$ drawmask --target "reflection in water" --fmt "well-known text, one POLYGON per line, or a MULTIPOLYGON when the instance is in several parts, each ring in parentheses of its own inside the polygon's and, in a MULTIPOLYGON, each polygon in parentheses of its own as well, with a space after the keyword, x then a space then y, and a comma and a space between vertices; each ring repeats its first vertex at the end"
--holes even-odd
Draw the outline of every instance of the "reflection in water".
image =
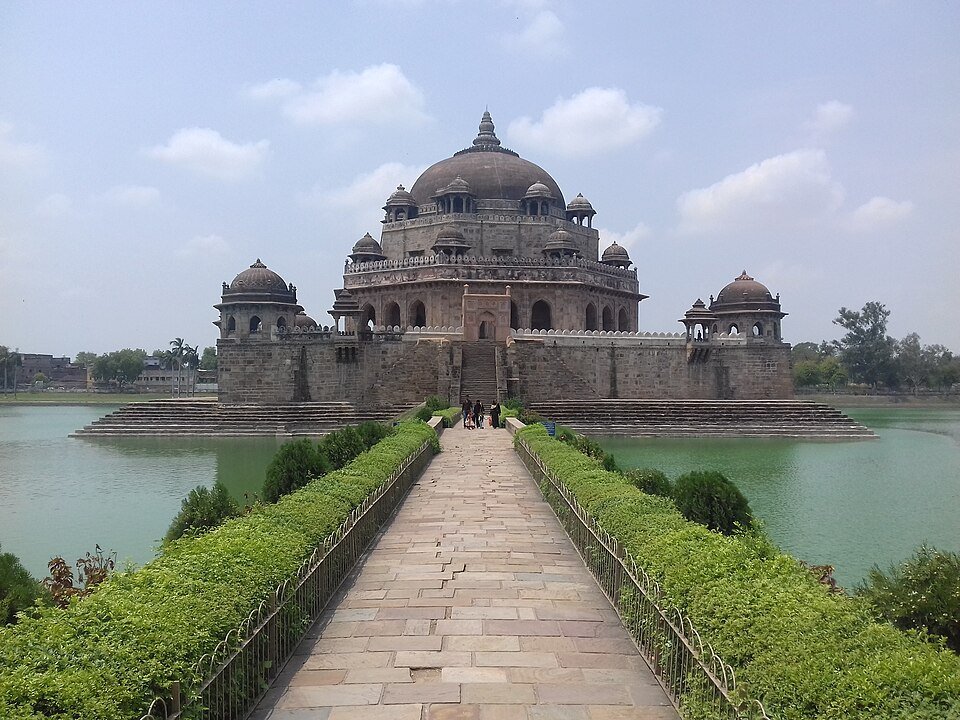
POLYGON ((956 519, 960 500, 960 412, 887 409, 849 413, 875 430, 881 439, 871 442, 829 443, 784 440, 712 439, 676 440, 601 438, 604 448, 613 452, 622 467, 647 466, 661 469, 673 478, 691 469, 719 469, 735 482, 747 497, 756 516, 762 519, 769 534, 785 551, 814 564, 833 564, 840 584, 853 588, 874 563, 884 568, 907 557, 923 541, 947 550, 960 551, 960 520, 956 519))

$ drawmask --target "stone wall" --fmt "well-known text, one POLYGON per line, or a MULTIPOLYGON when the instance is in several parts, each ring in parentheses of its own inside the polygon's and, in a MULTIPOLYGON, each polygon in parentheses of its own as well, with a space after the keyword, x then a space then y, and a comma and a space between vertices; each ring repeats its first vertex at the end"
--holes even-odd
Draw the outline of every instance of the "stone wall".
POLYGON ((507 350, 509 377, 516 378, 510 392, 532 402, 554 399, 606 398, 610 397, 648 399, 768 399, 793 397, 789 345, 738 345, 713 347, 696 362, 688 362, 688 344, 676 342, 616 344, 598 339, 584 339, 579 345, 544 342, 517 342, 507 350))
MULTIPOLYGON (((644 399, 773 399, 793 397, 789 344, 752 343, 736 338, 717 343, 689 345, 681 339, 598 336, 517 340, 506 349, 506 373, 509 393, 531 401, 616 397, 644 399), (687 362, 692 347, 696 350, 695 362, 687 362)), ((239 343, 228 340, 218 342, 220 399, 224 403, 280 404, 303 401, 341 401, 377 405, 415 404, 432 394, 455 398, 460 376, 458 343, 408 332, 400 341, 345 342, 341 339, 317 340, 295 338, 274 342, 239 343)))
POLYGON ((306 339, 289 339, 283 341, 250 343, 218 342, 219 392, 220 401, 226 403, 278 404, 305 401, 342 401, 373 405, 415 404, 434 394, 448 395, 452 363, 450 344, 426 340, 414 341, 346 343, 338 341, 313 341, 306 339))

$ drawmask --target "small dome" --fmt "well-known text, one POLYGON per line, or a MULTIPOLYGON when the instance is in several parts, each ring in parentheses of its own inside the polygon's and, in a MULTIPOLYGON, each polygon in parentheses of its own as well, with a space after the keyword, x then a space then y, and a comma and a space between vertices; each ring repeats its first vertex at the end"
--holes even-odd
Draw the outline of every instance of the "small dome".
POLYGON ((459 255, 464 253, 470 249, 470 245, 466 241, 464 235, 455 227, 451 225, 446 225, 438 233, 437 238, 432 247, 435 253, 448 252, 459 255))
POLYGON ((437 240, 454 240, 465 241, 465 236, 455 226, 447 225, 440 230, 437 236, 437 240))
POLYGON ((382 254, 382 249, 380 245, 369 233, 365 233, 365 235, 357 241, 353 248, 352 252, 356 254, 363 253, 365 254, 370 253, 382 254))
POLYGON ((698 298, 690 309, 685 314, 685 318, 693 320, 694 319, 714 319, 714 315, 706 307, 702 299, 698 298))
POLYGON ((288 292, 288 286, 281 276, 267 268, 259 258, 249 268, 238 274, 230 284, 228 290, 232 292, 260 292, 267 291, 288 292))
POLYGON ((628 253, 625 247, 618 245, 615 240, 611 245, 604 250, 601 257, 601 262, 609 264, 617 264, 625 262, 629 265, 631 261, 628 253))
POLYGON ((597 214, 590 202, 580 193, 567 205, 566 210, 570 212, 589 214, 597 214))
POLYGON ((446 186, 437 190, 437 196, 449 194, 471 194, 471 189, 470 184, 459 175, 446 186))
POLYGON ((295 327, 303 329, 318 326, 315 320, 303 311, 300 311, 295 317, 294 323, 295 327))
POLYGON ((711 304, 711 308, 721 305, 740 303, 779 303, 775 301, 767 287, 750 276, 744 271, 734 281, 726 285, 719 293, 715 301, 711 304))
POLYGON ((386 201, 386 207, 405 207, 417 205, 416 201, 412 195, 411 195, 402 184, 397 186, 397 188, 386 201))
POLYGON ((570 233, 561 228, 552 233, 548 238, 548 241, 544 247, 543 253, 550 255, 556 254, 571 255, 579 253, 579 248, 570 233))
POLYGON ((524 199, 531 198, 545 198, 554 199, 554 196, 547 185, 539 181, 530 186, 527 190, 524 196, 524 199))

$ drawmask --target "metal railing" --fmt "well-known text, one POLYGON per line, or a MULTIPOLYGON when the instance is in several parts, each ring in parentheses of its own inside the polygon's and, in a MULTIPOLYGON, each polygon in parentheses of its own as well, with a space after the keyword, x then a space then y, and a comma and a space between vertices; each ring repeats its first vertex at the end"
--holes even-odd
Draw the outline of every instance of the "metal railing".
POLYGON ((229 632, 211 653, 204 655, 195 666, 195 677, 203 678, 195 689, 183 689, 180 682, 173 682, 168 697, 155 699, 141 720, 240 720, 250 714, 288 660, 315 620, 319 617, 379 530, 391 515, 431 458, 430 443, 426 441, 372 494, 305 560, 299 569, 258 606, 238 628, 229 632))
POLYGON ((700 636, 689 617, 668 602, 657 583, 626 552, 617 539, 602 529, 566 486, 521 439, 518 443, 518 455, 537 482, 545 498, 554 510, 585 563, 620 617, 643 657, 680 714, 702 718, 726 718, 740 720, 770 720, 759 700, 735 700, 736 680, 734 671, 700 636))

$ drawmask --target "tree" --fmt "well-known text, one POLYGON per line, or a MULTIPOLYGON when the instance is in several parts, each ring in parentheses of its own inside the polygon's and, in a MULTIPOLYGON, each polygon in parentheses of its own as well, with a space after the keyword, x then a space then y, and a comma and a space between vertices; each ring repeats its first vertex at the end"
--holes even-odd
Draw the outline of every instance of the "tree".
POLYGON ((78 352, 74 360, 74 364, 86 367, 91 367, 97 358, 97 354, 92 352, 82 351, 78 352))
POLYGON ((11 386, 12 380, 12 388, 16 397, 19 370, 22 366, 22 358, 18 350, 11 351, 5 346, 0 346, 0 365, 2 365, 3 379, 3 391, 6 392, 11 386))
POLYGON ((842 361, 854 381, 866 383, 875 388, 881 383, 892 385, 896 383, 896 376, 894 372, 894 353, 896 342, 885 333, 890 312, 880 302, 867 302, 860 311, 853 311, 841 306, 838 317, 832 321, 847 330, 847 334, 839 341, 842 361))
POLYGON ((680 476, 674 484, 673 495, 676 506, 687 519, 705 525, 710 529, 726 534, 732 534, 737 530, 737 526, 748 527, 752 522, 752 514, 747 500, 733 483, 718 471, 693 471, 680 476))
POLYGON ((281 497, 305 485, 311 480, 322 476, 330 471, 330 462, 312 441, 305 438, 300 440, 286 443, 280 447, 267 469, 265 482, 263 488, 263 499, 269 502, 276 502, 281 497))
POLYGON ((147 352, 141 349, 124 349, 101 355, 94 361, 91 372, 95 380, 104 383, 112 383, 121 388, 135 381, 143 371, 147 352))
POLYGON ((178 539, 189 532, 195 533, 217 527, 227 519, 235 516, 240 512, 237 504, 230 495, 226 487, 218 479, 211 490, 203 486, 198 486, 183 499, 181 509, 171 523, 165 537, 166 543, 178 539))
POLYGON ((878 617, 904 629, 922 629, 946 639, 946 644, 955 651, 960 652, 960 569, 960 554, 945 552, 923 545, 907 561, 884 572, 875 565, 857 591, 872 606, 878 617))
POLYGON ((896 344, 896 368, 899 379, 907 384, 915 394, 920 385, 927 385, 928 371, 928 359, 924 355, 918 333, 912 332, 896 344))
POLYGON ((17 613, 24 610, 33 605, 42 593, 42 587, 38 581, 34 579, 22 565, 18 558, 12 554, 0 552, 0 626, 15 622, 17 613))
POLYGON ((217 356, 216 347, 210 346, 203 349, 199 368, 208 371, 213 371, 217 370, 217 356))

